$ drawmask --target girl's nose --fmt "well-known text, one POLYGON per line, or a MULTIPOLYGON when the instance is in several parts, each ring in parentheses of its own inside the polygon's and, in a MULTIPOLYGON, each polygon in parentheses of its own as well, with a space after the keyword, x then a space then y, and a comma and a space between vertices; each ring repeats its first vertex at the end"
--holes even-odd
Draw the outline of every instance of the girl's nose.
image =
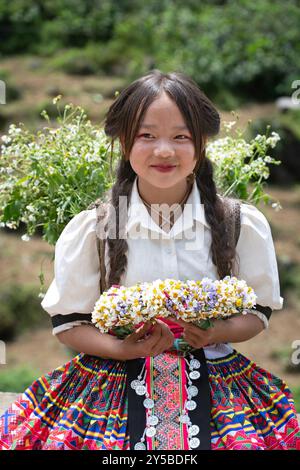
POLYGON ((169 143, 165 141, 159 141, 161 142, 157 142, 154 151, 154 155, 157 156, 166 156, 166 157, 174 155, 175 152, 173 146, 169 143))

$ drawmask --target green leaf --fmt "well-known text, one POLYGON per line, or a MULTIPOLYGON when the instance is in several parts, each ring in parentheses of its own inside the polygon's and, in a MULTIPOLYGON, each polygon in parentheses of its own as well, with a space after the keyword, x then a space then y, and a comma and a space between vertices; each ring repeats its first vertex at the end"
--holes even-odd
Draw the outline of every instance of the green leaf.
POLYGON ((20 217, 21 213, 21 209, 22 205, 20 201, 16 200, 5 206, 3 213, 3 222, 8 222, 14 220, 14 221, 18 221, 20 217))

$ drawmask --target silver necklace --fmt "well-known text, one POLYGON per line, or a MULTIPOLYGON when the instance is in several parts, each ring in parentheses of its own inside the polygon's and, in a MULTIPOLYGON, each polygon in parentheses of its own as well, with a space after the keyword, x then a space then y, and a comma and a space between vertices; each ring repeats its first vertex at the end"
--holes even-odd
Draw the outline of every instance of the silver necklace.
MULTIPOLYGON (((162 223, 160 224, 159 225, 162 230, 163 228, 167 222, 170 223, 170 218, 168 218, 164 217, 162 213, 159 211, 155 209, 153 204, 151 205, 144 200, 141 196, 140 193, 139 195, 145 206, 147 206, 150 210, 151 211, 153 210, 158 216, 162 218, 162 223)), ((173 216, 175 219, 175 215, 179 209, 183 209, 182 205, 186 202, 186 198, 187 199, 191 189, 191 187, 189 187, 188 190, 183 199, 176 208, 173 212, 173 216)))

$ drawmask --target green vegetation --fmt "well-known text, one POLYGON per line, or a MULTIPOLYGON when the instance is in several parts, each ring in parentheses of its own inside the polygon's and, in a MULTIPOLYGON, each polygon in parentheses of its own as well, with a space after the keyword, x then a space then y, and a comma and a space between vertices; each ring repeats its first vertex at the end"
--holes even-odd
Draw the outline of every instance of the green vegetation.
MULTIPOLYGON (((45 238, 50 244, 55 244, 61 232, 69 220, 80 211, 85 209, 106 190, 112 183, 108 153, 110 144, 107 139, 102 128, 93 126, 82 108, 71 105, 65 105, 63 113, 57 105, 59 115, 55 123, 58 127, 45 127, 41 130, 32 133, 22 124, 18 129, 15 125, 11 125, 6 136, 2 136, 2 157, 0 167, 1 205, 0 220, 11 228, 17 228, 20 222, 24 222, 27 227, 27 235, 33 235, 39 226, 45 238)), ((42 115, 50 125, 50 119, 45 110, 42 115)), ((55 105, 59 99, 53 99, 55 105)))
POLYGON ((294 260, 290 259, 290 257, 284 256, 282 255, 277 257, 278 261, 278 267, 280 279, 280 285, 283 292, 285 292, 288 290, 293 290, 298 296, 300 302, 300 288, 299 290, 300 282, 300 265, 294 260))
POLYGON ((40 372, 28 366, 22 366, 12 367, 6 370, 1 369, 0 374, 0 386, 1 392, 5 392, 20 393, 24 392, 37 378, 40 372))
POLYGON ((271 357, 281 363, 282 366, 284 371, 290 373, 299 374, 300 370, 300 364, 294 364, 292 361, 292 356, 294 351, 295 350, 290 347, 285 347, 287 348, 278 349, 273 351, 271 355, 271 357))
POLYGON ((291 389, 293 396, 297 413, 299 413, 300 415, 300 387, 291 387, 291 389))
POLYGON ((119 74, 132 78, 155 67, 164 71, 181 70, 191 75, 208 94, 228 109, 232 109, 234 103, 242 103, 246 100, 269 100, 281 94, 291 94, 291 83, 299 78, 300 64, 300 10, 297 0, 259 0, 255 2, 251 0, 187 0, 183 2, 176 0, 150 0, 146 3, 142 0, 97 0, 84 2, 76 0, 55 0, 40 2, 29 0, 0 0, 0 27, 6 36, 0 47, 0 53, 4 55, 31 53, 49 57, 53 68, 76 74, 98 73, 103 74, 119 74))
POLYGON ((15 336, 22 332, 35 327, 39 327, 45 325, 49 326, 49 317, 42 309, 40 304, 41 300, 38 295, 38 290, 36 286, 14 284, 10 284, 2 284, 0 290, 0 338, 5 341, 14 339, 15 336))

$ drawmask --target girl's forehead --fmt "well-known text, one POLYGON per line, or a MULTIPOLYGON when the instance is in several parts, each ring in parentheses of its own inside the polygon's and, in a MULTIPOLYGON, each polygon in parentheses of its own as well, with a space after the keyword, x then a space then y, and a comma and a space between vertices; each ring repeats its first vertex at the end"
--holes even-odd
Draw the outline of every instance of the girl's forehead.
POLYGON ((146 111, 147 112, 154 110, 160 109, 171 108, 175 108, 179 110, 175 102, 167 93, 163 92, 163 93, 159 95, 151 102, 146 111))
POLYGON ((154 127, 155 122, 165 120, 171 124, 173 123, 178 124, 178 127, 185 125, 184 119, 177 105, 168 95, 164 95, 157 98, 150 104, 146 110, 143 118, 141 124, 147 127, 154 127))

